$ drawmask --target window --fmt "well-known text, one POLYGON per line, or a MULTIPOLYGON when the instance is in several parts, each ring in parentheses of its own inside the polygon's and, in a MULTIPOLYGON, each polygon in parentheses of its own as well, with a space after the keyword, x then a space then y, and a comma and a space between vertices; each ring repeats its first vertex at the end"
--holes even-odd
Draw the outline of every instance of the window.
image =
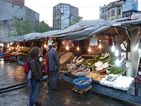
POLYGON ((28 10, 28 16, 31 16, 32 15, 32 11, 30 10, 28 10))
POLYGON ((102 9, 102 13, 104 13, 104 9, 102 9))
POLYGON ((115 10, 111 10, 111 16, 115 16, 115 10))
POLYGON ((108 19, 110 16, 110 12, 108 12, 108 19))
POLYGON ((9 21, 5 20, 4 19, 3 23, 7 23, 9 21))
POLYGON ((127 18, 129 15, 130 17, 132 13, 130 11, 126 13, 127 18))
POLYGON ((121 15, 121 9, 118 9, 117 14, 117 15, 121 15))

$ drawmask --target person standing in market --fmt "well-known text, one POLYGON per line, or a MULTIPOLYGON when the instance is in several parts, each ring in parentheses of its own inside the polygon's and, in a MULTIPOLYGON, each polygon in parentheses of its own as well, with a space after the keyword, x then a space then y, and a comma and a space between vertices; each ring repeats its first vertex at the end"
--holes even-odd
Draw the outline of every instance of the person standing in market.
POLYGON ((59 68, 60 63, 59 62, 59 58, 57 50, 57 43, 53 43, 50 47, 51 47, 48 53, 48 59, 49 73, 49 86, 51 90, 57 90, 57 84, 59 68))
POLYGON ((42 78, 43 74, 43 69, 42 64, 39 60, 39 56, 38 58, 39 54, 39 49, 38 47, 34 47, 30 50, 29 54, 31 59, 30 58, 29 64, 31 72, 31 90, 29 100, 29 106, 35 106, 33 105, 38 106, 40 106, 40 103, 36 101, 39 101, 37 100, 39 95, 40 87, 40 79, 42 78))
MULTIPOLYGON (((45 72, 48 76, 49 74, 49 69, 48 56, 48 52, 50 51, 51 47, 49 44, 48 47, 46 51, 45 58, 46 62, 45 67, 45 72)), ((49 84, 49 83, 48 82, 48 84, 49 84)))
POLYGON ((7 46, 6 43, 4 43, 3 51, 5 54, 7 50, 7 46))

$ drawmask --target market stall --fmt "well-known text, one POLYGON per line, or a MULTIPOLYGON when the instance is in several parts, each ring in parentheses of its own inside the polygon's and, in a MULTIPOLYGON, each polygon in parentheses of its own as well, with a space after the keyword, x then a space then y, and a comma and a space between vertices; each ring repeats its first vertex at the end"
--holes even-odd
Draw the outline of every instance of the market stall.
MULTIPOLYGON (((136 90, 135 85, 137 81, 140 86, 140 80, 136 81, 134 80, 137 73, 140 68, 138 68, 140 58, 139 57, 139 53, 133 49, 137 46, 139 50, 141 29, 140 25, 141 21, 140 20, 135 20, 124 22, 118 22, 101 20, 83 21, 79 22, 68 28, 64 30, 51 31, 40 34, 40 33, 27 34, 21 38, 16 39, 20 46, 16 42, 16 46, 12 50, 16 50, 18 53, 18 60, 24 60, 27 56, 19 54, 21 50, 22 54, 23 52, 22 48, 27 47, 24 45, 34 45, 46 48, 48 44, 55 40, 58 44, 58 50, 60 58, 60 71, 63 75, 63 79, 67 82, 69 82, 75 86, 75 88, 79 87, 79 90, 83 89, 83 90, 90 86, 92 86, 93 91, 112 97, 118 99, 133 102, 141 105, 141 101, 140 99, 141 95, 141 91, 139 88, 136 94, 136 90), (34 38, 32 36, 35 34, 34 38), (79 78, 79 80, 75 79, 79 78)), ((14 55, 14 52, 10 53, 14 55)), ((26 51, 29 51, 30 47, 29 49, 26 51)), ((45 63, 45 59, 44 60, 45 63)))
MULTIPOLYGON (((61 72, 65 72, 64 77, 65 80, 75 85, 82 86, 88 84, 88 81, 84 81, 83 78, 87 77, 93 80, 93 83, 92 83, 94 91, 118 99, 139 104, 141 104, 140 99, 141 94, 140 90, 138 90, 138 94, 135 93, 137 88, 135 88, 135 75, 133 73, 137 72, 139 70, 132 70, 132 66, 131 62, 133 57, 132 58, 133 53, 131 49, 134 42, 136 41, 131 38, 135 35, 132 35, 132 31, 137 31, 137 35, 140 36, 140 27, 136 24, 140 24, 139 23, 132 21, 130 22, 120 23, 116 23, 112 26, 101 31, 94 31, 89 33, 87 29, 80 31, 73 32, 69 32, 65 34, 62 34, 62 38, 66 39, 67 40, 62 40, 62 44, 64 44, 66 51, 73 51, 74 57, 74 58, 70 60, 70 58, 65 64, 61 65, 61 72), (74 84, 74 80, 83 77, 82 80, 78 79, 80 81, 74 84), (80 48, 81 44, 82 41, 84 45, 80 48), (130 66, 127 66, 128 62, 130 63, 130 66), (78 50, 81 53, 77 54, 78 50), (132 26, 132 22, 133 24, 135 26, 132 26), (134 28, 133 30, 130 29, 134 28), (125 26, 128 25, 128 27, 125 26)), ((138 60, 137 62, 136 60, 136 67, 139 63, 138 60)), ((140 81, 137 83, 140 85, 140 81)))

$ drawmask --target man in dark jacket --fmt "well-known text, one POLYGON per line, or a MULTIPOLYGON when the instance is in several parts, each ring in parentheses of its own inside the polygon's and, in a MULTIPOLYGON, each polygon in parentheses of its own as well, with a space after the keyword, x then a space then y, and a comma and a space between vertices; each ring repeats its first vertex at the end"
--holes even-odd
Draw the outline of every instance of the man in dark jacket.
POLYGON ((51 48, 48 53, 48 58, 49 72, 49 80, 50 88, 53 90, 57 90, 57 81, 58 77, 59 65, 59 57, 57 51, 57 44, 55 43, 51 45, 51 48))

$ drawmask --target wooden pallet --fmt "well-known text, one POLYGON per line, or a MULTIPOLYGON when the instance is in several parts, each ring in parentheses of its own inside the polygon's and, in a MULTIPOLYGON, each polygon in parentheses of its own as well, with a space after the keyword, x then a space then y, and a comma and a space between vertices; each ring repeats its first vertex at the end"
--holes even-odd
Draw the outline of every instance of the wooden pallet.
POLYGON ((83 89, 79 89, 75 87, 72 89, 73 91, 78 93, 83 94, 91 90, 92 90, 92 86, 87 87, 89 88, 83 89))

